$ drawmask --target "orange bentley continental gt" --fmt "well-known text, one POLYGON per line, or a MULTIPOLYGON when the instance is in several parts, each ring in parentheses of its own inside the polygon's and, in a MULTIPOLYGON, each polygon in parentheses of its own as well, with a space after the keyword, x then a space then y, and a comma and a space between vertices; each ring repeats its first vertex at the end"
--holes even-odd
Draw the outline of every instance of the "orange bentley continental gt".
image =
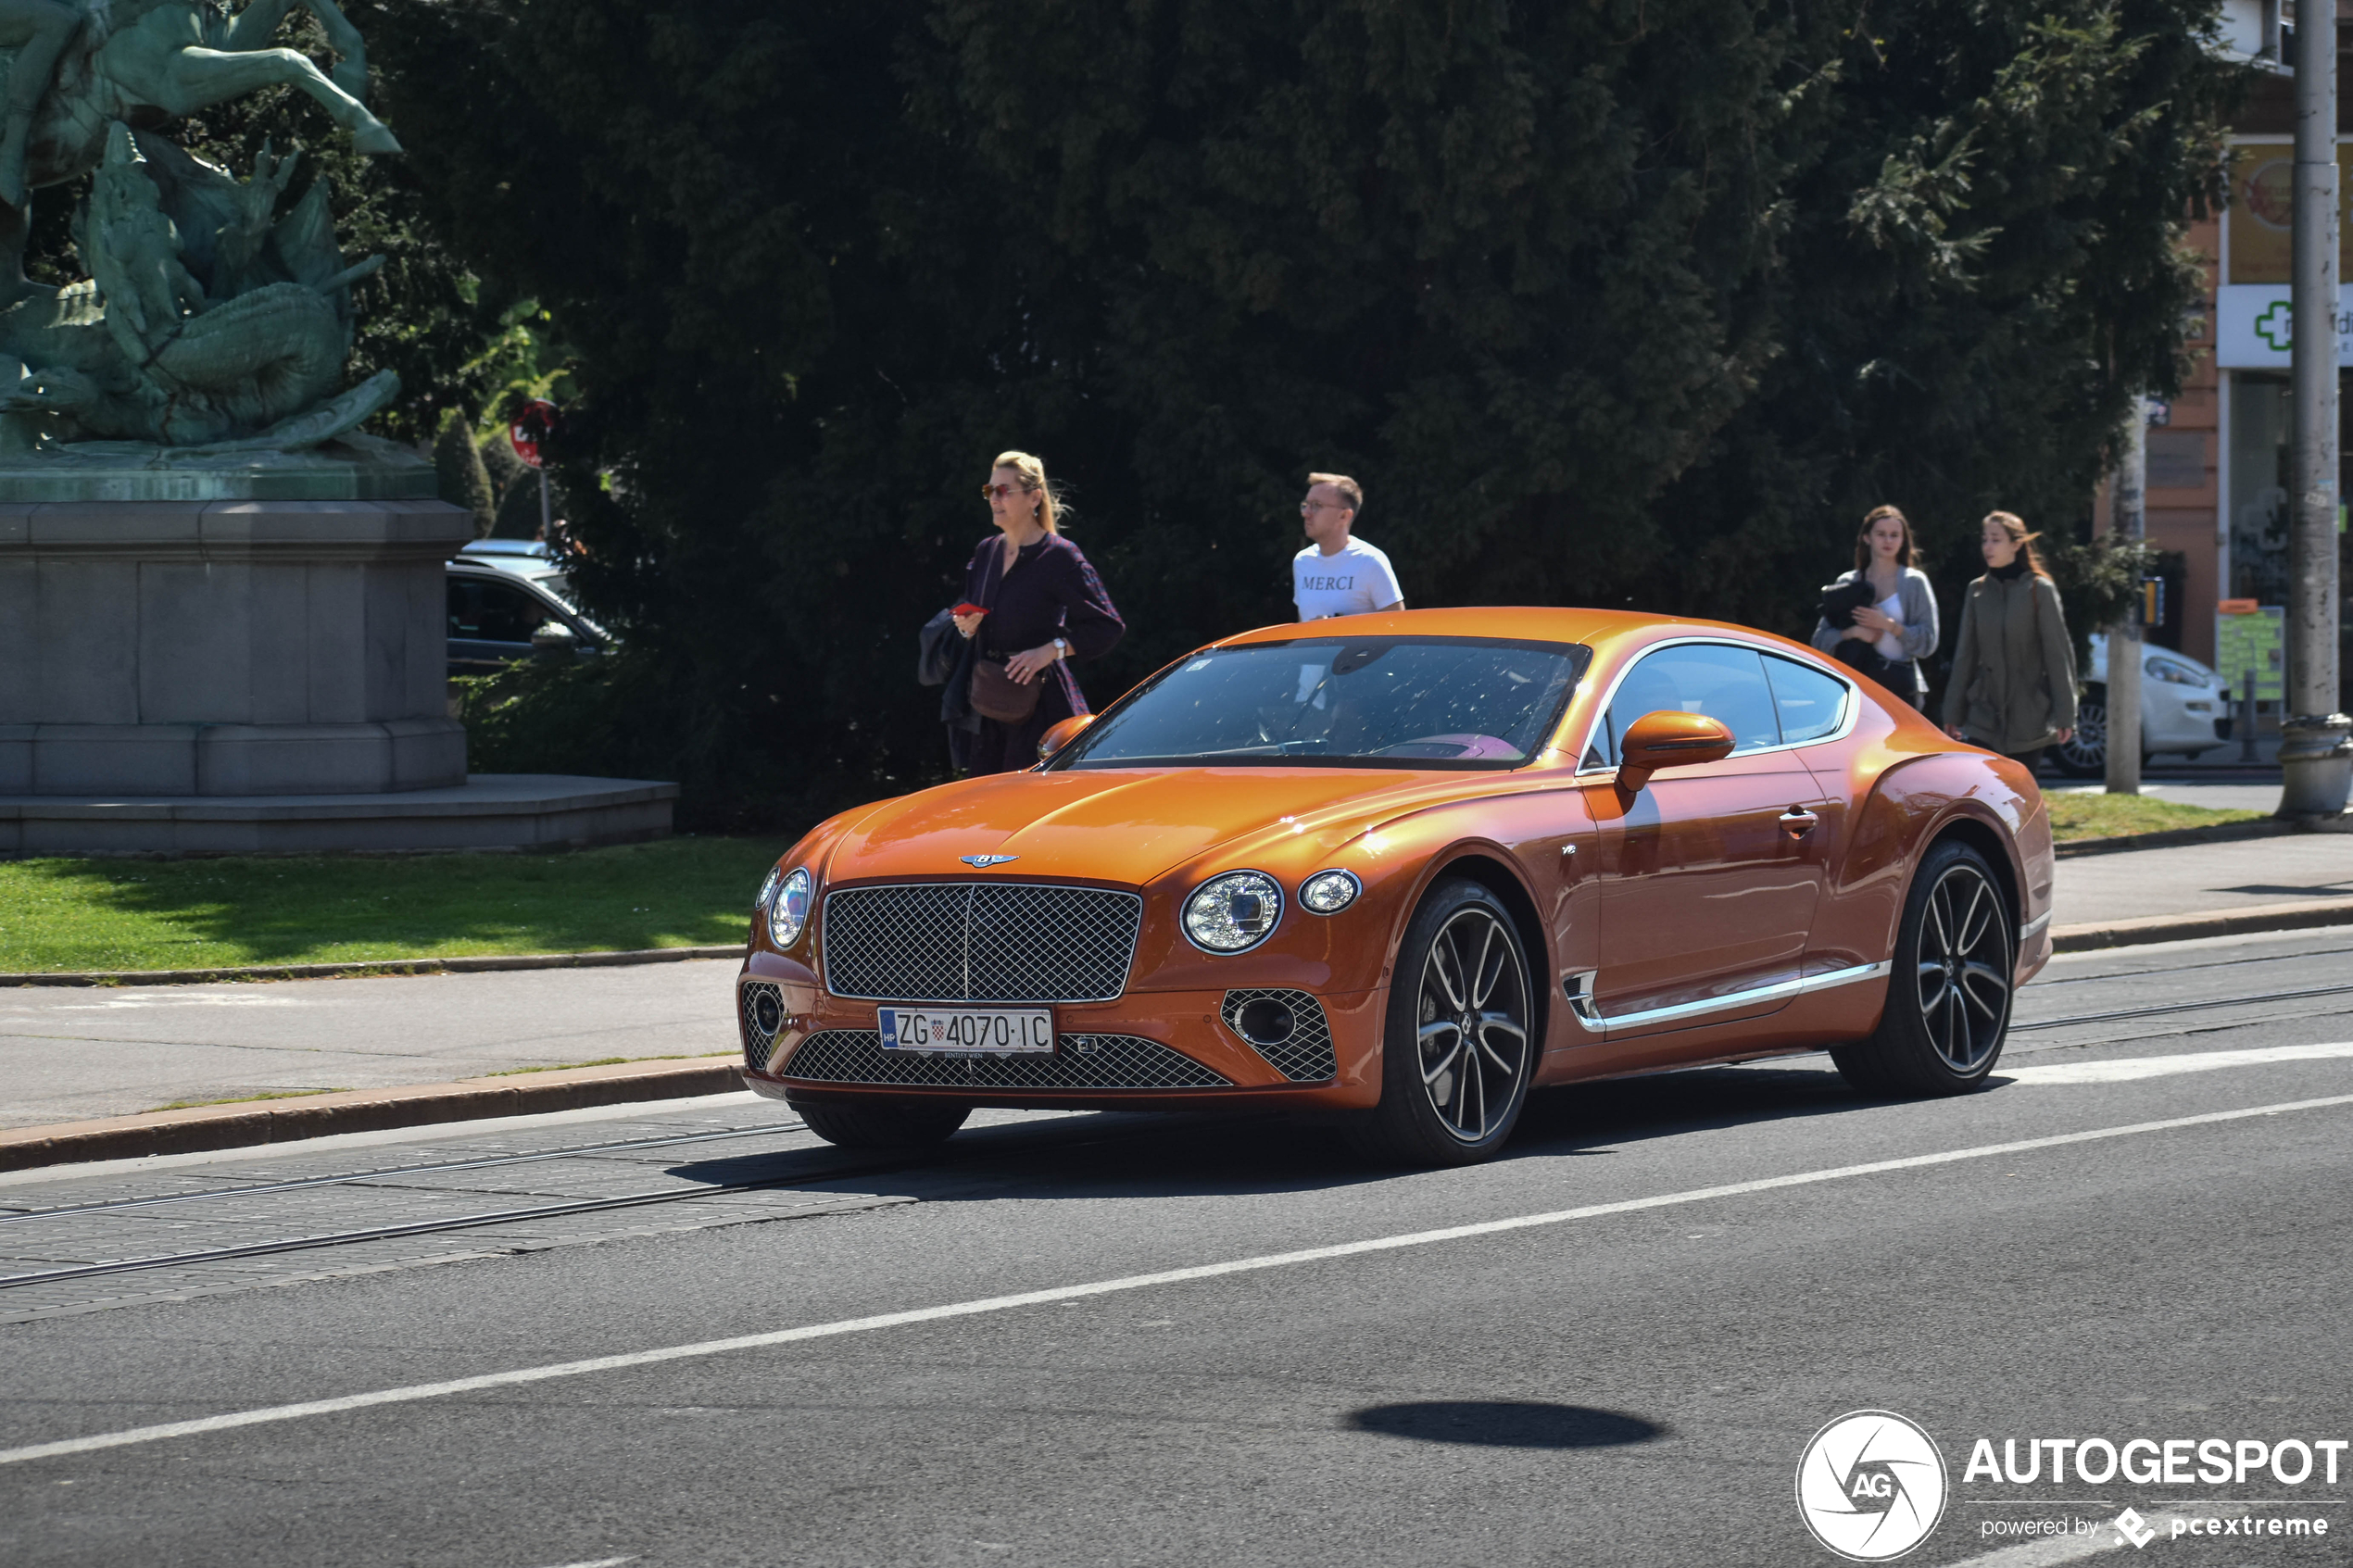
POLYGON ((2023 767, 1945 736, 1899 698, 1800 644, 1733 625, 1583 609, 1414 610, 1255 630, 1169 664, 1100 715, 1058 725, 1035 770, 964 780, 848 811, 818 826, 779 861, 761 891, 737 998, 749 1083, 839 1145, 908 1146, 947 1138, 975 1107, 1207 1110, 1248 1106, 1341 1113, 1383 1158, 1440 1165, 1490 1158, 1508 1139, 1531 1087, 1827 1048, 1846 1078, 1873 1094, 1954 1095, 1982 1084, 2002 1050, 2014 989, 2047 961, 2054 856, 2041 797, 2023 767))

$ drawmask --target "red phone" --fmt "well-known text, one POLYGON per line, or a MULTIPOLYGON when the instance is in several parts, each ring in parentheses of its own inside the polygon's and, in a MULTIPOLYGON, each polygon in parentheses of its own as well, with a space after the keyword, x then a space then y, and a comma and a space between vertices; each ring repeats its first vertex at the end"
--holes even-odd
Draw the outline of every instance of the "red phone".
POLYGON ((984 615, 989 613, 988 608, 968 602, 956 605, 951 612, 955 616, 984 615))

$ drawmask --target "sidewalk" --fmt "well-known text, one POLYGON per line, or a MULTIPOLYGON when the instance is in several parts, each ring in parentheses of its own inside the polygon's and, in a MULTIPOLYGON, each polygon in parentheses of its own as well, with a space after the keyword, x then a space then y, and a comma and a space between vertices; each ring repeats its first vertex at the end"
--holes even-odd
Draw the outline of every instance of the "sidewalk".
POLYGON ((2353 834, 2304 834, 2085 856, 2057 861, 2056 925, 2070 925, 2298 902, 2353 898, 2353 834))
POLYGON ((548 1067, 615 1058, 688 1057, 737 1051, 732 985, 736 960, 659 963, 632 967, 110 988, 16 987, 0 993, 0 1127, 19 1127, 134 1113, 178 1102, 295 1092, 435 1084, 527 1067, 548 1067))

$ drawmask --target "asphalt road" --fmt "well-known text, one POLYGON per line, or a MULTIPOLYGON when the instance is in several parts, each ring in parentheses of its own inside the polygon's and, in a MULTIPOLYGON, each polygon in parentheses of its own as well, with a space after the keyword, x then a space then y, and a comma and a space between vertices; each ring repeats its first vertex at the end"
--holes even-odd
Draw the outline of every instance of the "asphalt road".
POLYGON ((446 1232, 431 1249, 344 1266, 373 1241, 254 1260, 251 1273, 137 1272, 0 1326, 0 1562, 45 1564, 1081 1564, 1829 1563, 1794 1497, 1799 1458, 1818 1428, 1856 1410, 1897 1411, 1934 1438, 1950 1486, 1939 1521, 1906 1563, 2059 1562, 2062 1549, 2227 1565, 2353 1561, 2353 1449, 2293 1485, 2258 1460, 2244 1481, 2105 1482, 2013 1482, 1970 1464, 1977 1439, 2190 1440, 2282 1449, 2353 1438, 2353 1361, 2342 1348, 2353 1284, 2353 932, 2073 956, 2030 991, 1997 1087, 1954 1102, 1881 1104, 1852 1096, 1818 1058, 1592 1086, 1543 1098, 1504 1160, 1471 1171, 1399 1174, 1362 1167, 1327 1133, 1265 1118, 991 1117, 924 1162, 881 1170, 822 1149, 776 1109, 729 1102, 1 1183, 0 1246, 10 1275, 488 1202, 559 1204, 648 1190, 686 1195, 659 1206, 446 1232), (63 1218, 42 1210, 195 1193, 195 1201, 63 1218), (2145 1549, 2120 1545, 2109 1523, 2128 1505, 2156 1524, 2145 1549), (2082 1521, 2085 1533, 2018 1544, 2023 1521, 2082 1521), (2272 1519, 2328 1522, 2327 1536, 2246 1536, 2272 1519), (138 1428, 244 1413, 252 1422, 137 1437, 138 1428), (28 1458, 25 1448, 128 1434, 135 1440, 28 1458), (250 1190, 366 1172, 366 1182, 250 1190))

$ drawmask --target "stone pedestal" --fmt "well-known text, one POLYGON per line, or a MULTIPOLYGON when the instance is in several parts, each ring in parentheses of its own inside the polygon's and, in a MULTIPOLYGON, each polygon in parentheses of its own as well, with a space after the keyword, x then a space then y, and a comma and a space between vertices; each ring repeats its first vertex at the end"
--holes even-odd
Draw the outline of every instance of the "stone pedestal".
POLYGON ((368 500, 167 499, 0 503, 0 797, 156 797, 370 795, 462 786, 466 780, 464 731, 446 711, 447 620, 444 562, 472 533, 471 514, 433 498, 368 500))

